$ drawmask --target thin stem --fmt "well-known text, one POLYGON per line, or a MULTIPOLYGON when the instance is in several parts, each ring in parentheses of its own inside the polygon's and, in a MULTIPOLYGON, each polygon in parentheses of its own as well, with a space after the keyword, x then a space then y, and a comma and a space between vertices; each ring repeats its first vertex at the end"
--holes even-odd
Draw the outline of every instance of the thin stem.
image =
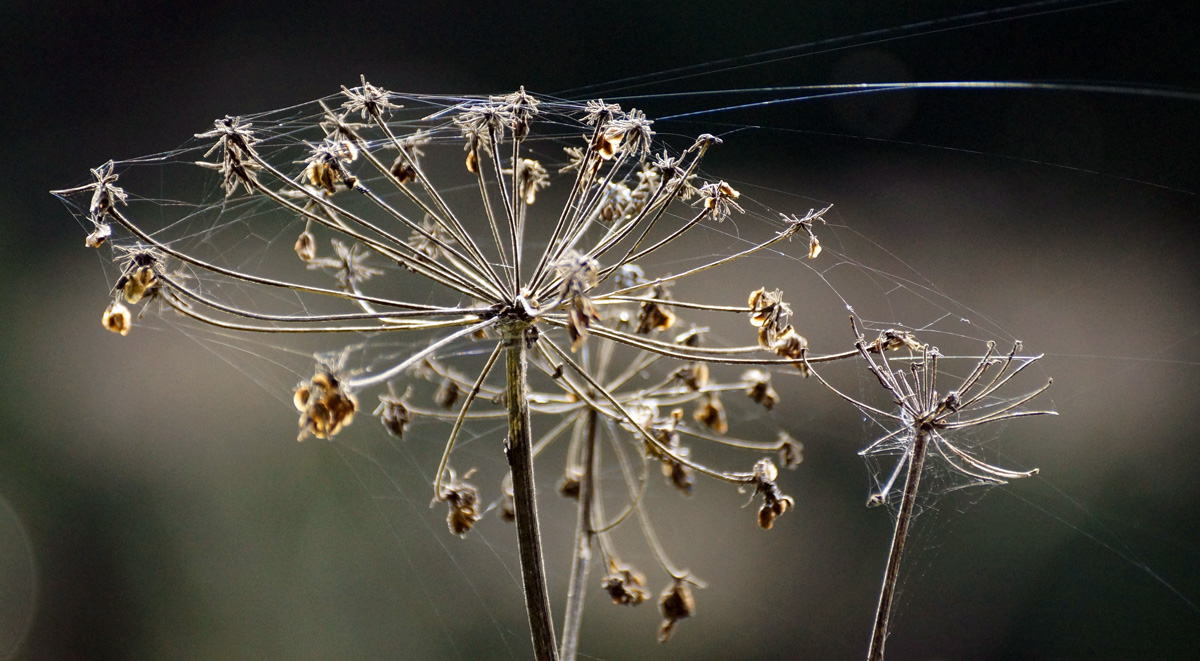
POLYGON ((509 437, 506 452, 513 480, 514 506, 525 597, 535 655, 537 661, 557 661, 558 657, 547 586, 537 513, 528 396, 527 324, 515 323, 502 329, 506 351, 506 397, 509 416, 509 437))
POLYGON ((913 442, 902 500, 895 527, 877 609, 868 657, 868 661, 882 661, 891 607, 900 566, 901 558, 911 520, 929 440, 929 431, 923 428, 919 428, 913 442))
POLYGON ((573 661, 576 657, 587 582, 592 554, 592 541, 595 534, 592 521, 592 507, 595 493, 594 484, 596 441, 598 414, 595 409, 589 409, 586 420, 583 474, 581 478, 576 538, 565 614, 561 657, 563 661, 573 661))

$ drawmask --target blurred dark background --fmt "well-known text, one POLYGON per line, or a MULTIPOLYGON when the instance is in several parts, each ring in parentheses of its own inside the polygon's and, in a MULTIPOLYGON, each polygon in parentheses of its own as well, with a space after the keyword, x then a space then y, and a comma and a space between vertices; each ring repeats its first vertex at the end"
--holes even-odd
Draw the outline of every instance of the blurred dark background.
MULTIPOLYGON (((3 332, 0 390, 8 417, 0 432, 0 655, 19 659, 236 658, 526 658, 512 533, 493 518, 465 542, 449 537, 420 483, 365 490, 331 443, 294 443, 294 412, 182 334, 149 332, 118 338, 97 324, 107 295, 99 263, 70 214, 45 191, 84 182, 90 166, 176 147, 223 115, 289 106, 357 84, 359 73, 378 86, 416 92, 499 94, 517 87, 549 93, 840 37, 849 39, 730 63, 756 65, 677 80, 663 75, 640 87, 605 86, 604 97, 852 81, 1024 80, 1109 82, 1141 91, 1198 90, 1194 2, 1053 3, 1011 13, 1003 3, 753 3, 519 3, 285 3, 7 2, 0 9, 4 175, 0 195, 3 332)), ((888 250, 870 254, 891 274, 926 279, 983 328, 975 337, 1019 338, 1046 356, 1041 374, 1056 377, 1049 399, 1061 416, 1009 425, 999 446, 1012 462, 1041 468, 1043 476, 982 493, 947 494, 910 564, 888 652, 896 659, 1191 658, 1200 643, 1200 517, 1196 436, 1200 365, 1196 241, 1200 102, 1161 95, 1068 92, 932 91, 787 104, 662 123, 654 127, 691 134, 759 124, 772 130, 735 132, 707 169, 795 195, 795 211, 832 202, 847 241, 888 250)), ((884 512, 861 507, 869 482, 856 452, 870 435, 850 411, 804 382, 811 399, 781 418, 806 444, 806 464, 785 480, 799 507, 766 536, 751 526, 741 497, 712 487, 670 515, 678 559, 712 584, 698 593, 698 613, 662 648, 654 644, 655 612, 610 608, 596 590, 585 621, 585 658, 855 658, 863 655, 892 523, 884 512)), ((561 503, 545 505, 555 597, 561 600, 572 516, 561 503)), ((629 99, 651 118, 778 95, 629 99)), ((377 432, 360 424, 361 444, 377 432)))

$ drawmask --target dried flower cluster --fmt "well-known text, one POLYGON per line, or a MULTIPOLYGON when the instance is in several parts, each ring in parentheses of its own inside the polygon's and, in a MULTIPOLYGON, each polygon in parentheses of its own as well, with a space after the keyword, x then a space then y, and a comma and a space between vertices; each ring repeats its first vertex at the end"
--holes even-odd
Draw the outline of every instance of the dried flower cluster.
MULTIPOLYGON (((434 501, 446 504, 449 531, 465 536, 484 514, 475 467, 458 476, 451 466, 456 441, 466 424, 501 413, 508 421, 507 437, 494 439, 508 459, 509 472, 497 478, 501 518, 516 522, 535 653, 539 659, 557 658, 535 509, 534 460, 561 438, 568 447, 558 492, 578 502, 578 525, 561 655, 574 658, 591 555, 599 550, 607 572, 599 583, 616 604, 635 606, 648 600, 645 574, 621 561, 611 530, 628 520, 636 521, 667 582, 659 602, 663 620, 658 639, 665 642, 696 607, 691 588, 704 585, 669 559, 643 502, 655 464, 670 487, 690 495, 700 475, 761 497, 756 523, 767 530, 797 504, 780 490, 773 452, 788 469, 799 464, 801 445, 783 431, 771 442, 735 438, 723 398, 735 392, 770 412, 781 404, 770 370, 789 367, 808 375, 817 363, 863 359, 905 409, 902 419, 963 471, 999 479, 1020 475, 983 463, 938 436, 959 425, 960 414, 1009 380, 993 380, 978 396, 967 397, 985 366, 951 398, 937 400, 927 368, 917 392, 887 374, 884 351, 905 350, 936 360, 914 337, 898 330, 840 353, 812 354, 780 290, 762 286, 742 306, 675 299, 674 284, 768 249, 782 250, 797 232, 809 240, 802 257, 816 260, 823 250, 812 228, 828 209, 783 216, 779 231, 741 250, 670 273, 656 258, 685 237, 744 213, 751 202, 724 180, 703 181, 700 161, 720 140, 706 133, 680 149, 660 141, 644 113, 597 100, 583 104, 539 99, 522 89, 504 96, 447 100, 394 94, 363 81, 354 89, 343 88, 341 106, 319 101, 313 114, 285 130, 269 130, 271 118, 225 117, 197 136, 195 166, 215 175, 223 200, 177 223, 155 227, 156 214, 135 218, 113 161, 92 171, 92 183, 55 193, 74 204, 91 225, 87 247, 113 246, 119 276, 102 319, 105 328, 125 336, 135 323, 128 305, 156 306, 225 332, 381 337, 407 333, 410 352, 373 357, 358 344, 362 364, 350 367, 350 348, 319 358, 312 377, 294 388, 300 435, 332 440, 354 420, 362 392, 379 391, 373 414, 394 438, 412 438, 414 425, 443 420, 451 429, 433 483, 434 501), (205 243, 188 243, 187 223, 212 217, 212 235, 229 226, 290 237, 267 248, 283 247, 295 269, 269 275, 267 258, 239 261, 205 243), (697 316, 745 314, 757 334, 740 346, 707 347, 697 316), (707 459, 711 446, 748 450, 747 471, 717 467, 707 459), (616 461, 625 486, 608 493, 598 477, 599 462, 616 461), (253 305, 296 302, 294 310, 253 305), (552 214, 533 214, 551 198, 552 214)), ((1018 414, 1007 408, 967 422, 977 424, 1018 414)))

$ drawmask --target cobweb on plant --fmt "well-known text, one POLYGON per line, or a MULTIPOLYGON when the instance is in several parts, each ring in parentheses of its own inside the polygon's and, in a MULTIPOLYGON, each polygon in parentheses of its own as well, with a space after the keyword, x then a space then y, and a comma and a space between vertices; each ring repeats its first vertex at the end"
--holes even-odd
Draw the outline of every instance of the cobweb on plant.
MULTIPOLYGON (((960 374, 979 358, 980 345, 989 340, 1007 344, 1015 339, 998 325, 939 291, 920 274, 927 269, 924 258, 919 269, 885 250, 886 236, 875 243, 857 229, 859 221, 843 217, 836 205, 817 229, 824 253, 813 262, 780 251, 761 255, 749 263, 766 271, 783 270, 796 273, 784 291, 806 325, 802 327, 810 342, 843 345, 848 339, 846 317, 854 312, 871 331, 905 329, 957 356, 960 374)), ((206 253, 213 262, 243 271, 267 265, 270 252, 287 254, 300 228, 294 219, 269 218, 265 210, 223 199, 223 191, 211 184, 200 194, 205 203, 191 207, 179 200, 194 198, 161 185, 158 200, 140 200, 151 206, 186 212, 164 225, 165 242, 206 253)), ((424 340, 380 338, 352 342, 349 351, 299 339, 253 338, 221 332, 174 319, 166 320, 215 350, 290 405, 290 389, 309 376, 314 353, 343 355, 352 370, 378 369, 422 347, 424 340)), ((413 440, 395 441, 377 433, 365 438, 360 421, 349 436, 340 436, 335 446, 366 488, 384 508, 406 510, 423 523, 427 533, 445 539, 439 518, 423 510, 428 501, 421 484, 430 484, 439 449, 416 448, 413 440)), ((801 213, 808 208, 824 208, 826 201, 796 200, 794 196, 724 175, 717 150, 704 167, 729 181, 742 193, 741 203, 753 213, 734 217, 722 225, 700 228, 698 244, 662 262, 677 272, 726 252, 726 247, 750 246, 757 234, 779 228, 778 212, 801 213)), ((286 292, 265 298, 193 273, 205 290, 272 309, 276 315, 321 312, 317 304, 286 292)), ((495 464, 501 424, 475 420, 455 450, 471 458, 456 466, 495 464)), ((274 136, 293 136, 318 115, 312 106, 299 106, 278 114, 244 115, 244 120, 266 128, 274 136)), ((467 541, 511 572, 515 559, 497 531, 481 527, 467 541)), ((166 171, 190 158, 181 150, 158 159, 141 161, 152 182, 173 182, 166 171)), ((483 587, 487 582, 458 559, 457 539, 438 542, 485 606, 483 587)), ((512 656, 519 657, 524 633, 520 626, 505 625, 495 612, 490 621, 512 656)), ((716 346, 737 344, 745 329, 734 325, 711 328, 706 335, 716 346)), ((838 376, 849 382, 849 389, 865 396, 875 390, 870 377, 846 366, 838 376)), ((427 116, 466 100, 462 97, 413 97, 415 104, 426 103, 427 116)), ((944 474, 930 489, 931 499, 965 485, 961 475, 944 474)), ((864 445, 881 427, 881 421, 868 416, 861 422, 864 434, 841 433, 864 445)), ((792 370, 776 369, 775 381, 808 392, 813 383, 799 381, 792 370)), ((578 133, 565 131, 533 147, 548 154, 555 151, 578 133)), ((439 384, 420 380, 412 400, 432 400, 439 384)), ((466 356, 479 352, 465 342, 447 347, 446 356, 466 356)), ((445 421, 417 420, 410 431, 414 438, 422 435, 422 427, 445 426, 445 421)), ((731 148, 748 125, 740 123, 722 134, 731 148)), ((379 261, 371 265, 388 271, 387 278, 404 279, 404 273, 379 261)), ((442 588, 435 579, 427 585, 426 596, 433 604, 442 588)), ((991 446, 995 431, 967 441, 974 446, 991 446)), ((887 478, 887 466, 872 470, 874 488, 887 478)), ((719 291, 730 304, 741 304, 734 288, 719 291)), ((454 620, 452 605, 442 604, 442 621, 454 620)), ((411 531, 398 528, 394 536, 403 547, 411 531)), ((674 295, 685 301, 688 285, 681 282, 674 295)), ((596 622, 609 616, 594 607, 591 615, 596 622)), ((746 406, 748 418, 770 419, 746 406)), ((569 525, 563 525, 557 535, 569 540, 569 525)), ((291 265, 299 277, 318 276, 291 265)), ((142 168, 127 168, 121 173, 124 186, 126 174, 142 168)), ((459 656, 471 656, 462 648, 455 648, 459 656)), ((614 466, 610 478, 621 479, 614 466)), ((735 597, 744 607, 749 598, 735 597)), ((726 586, 722 594, 737 595, 726 586)), ((804 480, 803 470, 792 479, 804 480)), ((804 189, 789 183, 788 190, 804 189)))

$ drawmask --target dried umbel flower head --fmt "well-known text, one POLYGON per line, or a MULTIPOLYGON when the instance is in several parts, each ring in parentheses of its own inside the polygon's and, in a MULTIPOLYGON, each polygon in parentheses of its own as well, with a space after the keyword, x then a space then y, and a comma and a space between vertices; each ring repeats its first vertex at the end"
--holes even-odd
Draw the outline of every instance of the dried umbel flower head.
MULTIPOLYGON (((737 439, 720 393, 742 389, 766 408, 779 398, 768 385, 722 381, 715 365, 765 370, 838 356, 813 356, 787 332, 788 307, 766 286, 748 307, 717 300, 674 300, 667 287, 758 253, 780 250, 803 222, 763 223, 766 235, 739 235, 740 250, 722 255, 716 247, 680 258, 658 259, 735 213, 763 213, 766 207, 719 180, 705 182, 699 163, 719 140, 705 133, 684 149, 659 140, 645 114, 605 103, 540 100, 523 90, 499 97, 407 98, 363 81, 338 105, 316 101, 311 110, 219 119, 177 158, 210 176, 210 199, 177 205, 187 216, 146 196, 126 196, 112 162, 94 171, 90 184, 58 193, 77 202, 81 218, 95 228, 87 244, 116 247, 122 276, 104 325, 127 333, 131 316, 124 303, 154 298, 185 321, 228 335, 276 333, 278 337, 329 334, 355 365, 319 360, 313 377, 294 389, 301 437, 335 438, 357 414, 358 397, 387 388, 374 412, 390 435, 411 440, 414 418, 450 427, 432 487, 434 498, 449 505, 448 527, 456 536, 468 532, 483 513, 479 489, 449 470, 459 437, 496 429, 497 410, 508 422, 507 467, 497 510, 518 524, 523 575, 537 654, 546 659, 554 647, 540 558, 532 462, 562 429, 570 441, 563 490, 578 502, 578 553, 598 548, 610 570, 604 589, 628 605, 645 600, 644 578, 617 565, 611 528, 636 519, 646 541, 657 538, 642 499, 647 474, 658 464, 670 488, 689 493, 702 476, 739 488, 766 484, 747 459, 739 471, 702 464, 693 448, 709 443, 763 455, 786 451, 783 443, 737 439), (695 316, 750 314, 761 334, 758 345, 703 347, 695 316), (595 494, 600 453, 613 453, 602 460, 631 487, 620 515, 606 515, 595 494), (423 378, 422 399, 436 389, 435 404, 423 410, 403 384, 423 378), (542 213, 551 180, 564 203, 534 223, 534 202, 542 213), (435 167, 438 157, 455 162, 465 149, 467 167, 435 167), (570 141, 564 159, 540 141, 570 141), (544 419, 561 421, 538 439, 544 419), (666 338, 683 317, 688 330, 666 338), (236 233, 254 240, 221 244, 236 233)), ((684 576, 655 541, 651 553, 672 581, 684 576)), ((690 609, 671 606, 672 623, 690 609)), ((671 604, 690 594, 682 582, 671 604)), ((280 339, 272 347, 300 354, 280 339)))

